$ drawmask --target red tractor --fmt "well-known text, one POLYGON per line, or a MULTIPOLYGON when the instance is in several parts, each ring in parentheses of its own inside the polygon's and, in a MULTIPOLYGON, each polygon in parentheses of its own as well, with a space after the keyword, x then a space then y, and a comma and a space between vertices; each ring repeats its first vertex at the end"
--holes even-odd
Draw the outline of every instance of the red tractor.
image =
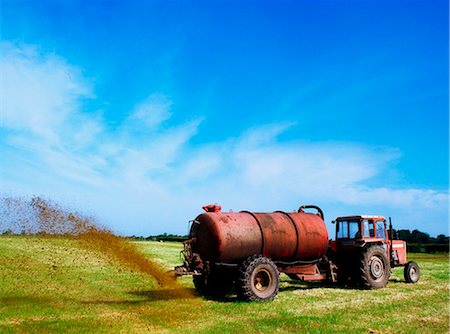
POLYGON ((336 226, 336 237, 334 241, 329 240, 322 210, 314 205, 301 206, 297 212, 256 213, 247 211, 222 213, 219 205, 209 205, 202 208, 207 212, 198 216, 192 223, 189 238, 184 244, 184 265, 175 268, 176 276, 192 275, 195 287, 201 294, 219 296, 226 295, 234 286, 241 299, 249 301, 264 301, 273 299, 279 291, 279 272, 285 273, 290 279, 306 281, 321 281, 365 288, 381 288, 387 285, 393 266, 404 266, 405 282, 414 283, 419 280, 419 268, 416 262, 406 262, 406 242, 392 239, 392 225, 388 231, 385 218, 379 216, 354 216, 337 218, 334 222, 336 226))
POLYGON ((388 231, 386 224, 386 219, 381 216, 367 216, 356 216, 340 217, 333 221, 336 225, 336 238, 329 243, 328 255, 338 266, 338 273, 337 277, 338 281, 343 282, 355 283, 362 287, 371 288, 380 288, 385 287, 389 279, 392 267, 404 266, 404 277, 406 282, 411 283, 416 283, 419 279, 420 271, 417 263, 413 261, 407 262, 406 255, 406 242, 401 240, 394 240, 391 221, 388 231))

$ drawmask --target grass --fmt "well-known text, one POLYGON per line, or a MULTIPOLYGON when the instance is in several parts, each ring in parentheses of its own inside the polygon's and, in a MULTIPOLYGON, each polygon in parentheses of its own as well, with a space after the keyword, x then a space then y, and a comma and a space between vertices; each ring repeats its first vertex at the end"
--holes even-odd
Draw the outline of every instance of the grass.
MULTIPOLYGON (((418 262, 421 268, 421 279, 418 284, 404 284, 402 268, 395 268, 387 288, 378 290, 354 290, 295 283, 282 274, 280 293, 274 301, 266 303, 249 303, 237 302, 233 297, 220 301, 209 300, 195 295, 190 277, 180 278, 181 286, 192 292, 192 297, 176 293, 173 289, 160 289, 153 278, 115 264, 102 253, 82 248, 77 241, 65 238, 0 237, 0 333, 7 333, 254 333, 449 333, 449 255, 411 254, 410 259, 418 262)), ((179 263, 180 243, 135 242, 136 246, 145 254, 158 261, 168 269, 179 263)))

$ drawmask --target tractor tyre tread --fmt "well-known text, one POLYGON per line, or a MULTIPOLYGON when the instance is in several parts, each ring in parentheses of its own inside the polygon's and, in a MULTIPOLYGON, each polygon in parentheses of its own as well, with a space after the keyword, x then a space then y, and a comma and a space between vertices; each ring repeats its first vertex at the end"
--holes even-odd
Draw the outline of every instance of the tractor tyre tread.
POLYGON ((390 264, 385 251, 383 247, 376 245, 378 246, 371 246, 364 249, 360 257, 359 270, 359 286, 365 289, 378 288, 384 288, 387 284, 391 273, 391 269, 390 264), (374 279, 370 273, 371 269, 370 266, 370 262, 373 255, 381 259, 384 269, 383 267, 384 274, 378 279, 374 279))

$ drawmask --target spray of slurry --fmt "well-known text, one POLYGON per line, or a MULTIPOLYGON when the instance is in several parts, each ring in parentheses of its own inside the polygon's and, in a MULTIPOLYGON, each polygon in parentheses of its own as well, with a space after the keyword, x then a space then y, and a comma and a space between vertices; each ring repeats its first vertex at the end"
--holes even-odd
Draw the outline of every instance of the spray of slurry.
POLYGON ((92 217, 86 217, 76 212, 65 210, 55 202, 38 197, 29 199, 13 197, 5 197, 0 199, 0 232, 9 231, 16 234, 33 234, 62 235, 78 240, 83 247, 89 249, 101 252, 117 263, 155 278, 161 287, 170 288, 179 292, 179 294, 187 296, 187 292, 176 284, 175 278, 154 261, 145 256, 136 249, 132 243, 106 229, 99 226, 92 217))

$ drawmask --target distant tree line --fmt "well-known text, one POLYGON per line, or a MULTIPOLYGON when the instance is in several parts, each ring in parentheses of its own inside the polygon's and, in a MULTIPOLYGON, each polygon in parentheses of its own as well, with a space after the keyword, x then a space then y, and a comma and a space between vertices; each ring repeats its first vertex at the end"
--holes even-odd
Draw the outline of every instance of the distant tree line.
POLYGON ((153 235, 146 237, 140 236, 136 236, 134 235, 127 238, 134 240, 147 241, 163 241, 161 242, 169 241, 182 242, 188 239, 188 235, 181 235, 162 233, 164 234, 153 235))
POLYGON ((440 234, 436 237, 432 237, 427 233, 422 232, 416 229, 412 231, 403 229, 401 230, 394 230, 394 236, 397 235, 398 239, 406 241, 407 243, 424 244, 449 244, 449 236, 445 236, 444 234, 440 234))
POLYGON ((427 233, 422 232, 416 229, 412 231, 402 229, 404 230, 394 230, 394 239, 404 240, 407 244, 407 248, 409 252, 420 253, 424 253, 449 252, 449 236, 445 236, 444 234, 440 234, 435 237, 432 237, 427 233))

